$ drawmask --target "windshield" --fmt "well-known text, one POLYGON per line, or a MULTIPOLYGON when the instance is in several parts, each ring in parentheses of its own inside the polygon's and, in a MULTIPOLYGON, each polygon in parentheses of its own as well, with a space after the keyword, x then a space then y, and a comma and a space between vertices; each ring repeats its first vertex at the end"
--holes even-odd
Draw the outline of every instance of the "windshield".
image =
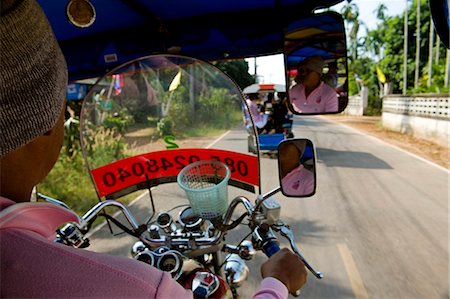
POLYGON ((188 164, 201 160, 217 160, 227 165, 231 173, 229 184, 250 192, 259 192, 259 155, 247 152, 247 139, 252 130, 246 130, 243 124, 243 111, 246 105, 241 92, 234 82, 212 65, 202 61, 180 56, 164 55, 155 55, 131 62, 115 70, 98 80, 86 98, 81 113, 81 140, 84 156, 99 197, 116 199, 135 191, 175 182, 178 174, 188 164))

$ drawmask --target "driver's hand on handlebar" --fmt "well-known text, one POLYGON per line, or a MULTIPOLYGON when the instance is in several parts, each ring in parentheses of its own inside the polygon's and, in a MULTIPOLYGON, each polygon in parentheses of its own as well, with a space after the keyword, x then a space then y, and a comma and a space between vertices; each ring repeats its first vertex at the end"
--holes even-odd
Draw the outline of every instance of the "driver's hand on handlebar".
POLYGON ((279 251, 270 257, 261 267, 261 274, 263 278, 270 277, 276 278, 284 284, 287 288, 290 293, 294 293, 303 286, 306 282, 307 276, 307 272, 303 263, 300 258, 287 248, 284 248, 279 251))

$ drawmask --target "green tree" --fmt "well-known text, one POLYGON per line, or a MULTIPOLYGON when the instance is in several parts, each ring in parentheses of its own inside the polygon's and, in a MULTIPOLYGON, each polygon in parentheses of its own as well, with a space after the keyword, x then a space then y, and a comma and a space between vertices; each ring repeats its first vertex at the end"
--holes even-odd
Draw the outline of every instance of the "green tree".
MULTIPOLYGON (((439 59, 434 61, 432 71, 433 77, 430 89, 427 88, 428 71, 425 71, 429 60, 430 46, 429 48, 430 36, 430 14, 427 0, 413 1, 408 11, 408 62, 407 66, 408 74, 408 82, 409 92, 430 92, 443 91, 443 87, 445 62, 445 50, 443 46, 439 48, 440 54, 436 55, 439 59), (418 78, 418 86, 414 89, 414 76, 416 60, 413 53, 419 53, 418 58, 418 70, 420 70, 418 78), (420 34, 419 51, 416 50, 417 32, 420 34), (420 17, 418 23, 418 12, 417 5, 420 4, 420 17), (420 23, 419 31, 417 31, 416 24, 420 23)), ((378 17, 382 17, 377 29, 371 30, 367 33, 366 43, 370 54, 379 55, 379 65, 388 78, 393 82, 394 93, 401 93, 403 84, 403 56, 404 52, 403 45, 403 25, 404 13, 397 16, 387 16, 381 12, 378 17)))
POLYGON ((355 61, 358 57, 359 40, 358 35, 359 30, 362 23, 359 19, 359 10, 358 6, 354 3, 348 3, 342 8, 341 13, 344 19, 349 26, 352 25, 348 33, 349 39, 350 49, 349 47, 351 60, 355 61))
POLYGON ((240 88, 243 89, 251 84, 255 83, 255 78, 249 74, 249 70, 248 63, 244 60, 229 60, 225 61, 221 61, 212 63, 217 67, 235 81, 240 88))

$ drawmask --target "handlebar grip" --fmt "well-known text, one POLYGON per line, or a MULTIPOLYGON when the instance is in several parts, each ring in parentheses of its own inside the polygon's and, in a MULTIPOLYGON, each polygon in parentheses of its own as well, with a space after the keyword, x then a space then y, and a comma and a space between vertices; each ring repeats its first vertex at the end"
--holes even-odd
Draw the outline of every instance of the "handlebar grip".
MULTIPOLYGON (((270 258, 271 256, 280 250, 279 244, 274 241, 269 241, 264 245, 263 246, 262 250, 266 255, 266 256, 270 258)), ((290 294, 294 296, 294 297, 298 297, 300 294, 300 290, 297 290, 297 291, 290 294)))
POLYGON ((280 250, 280 248, 278 244, 274 241, 268 241, 267 243, 263 245, 262 251, 266 254, 266 256, 270 258, 271 256, 280 250))

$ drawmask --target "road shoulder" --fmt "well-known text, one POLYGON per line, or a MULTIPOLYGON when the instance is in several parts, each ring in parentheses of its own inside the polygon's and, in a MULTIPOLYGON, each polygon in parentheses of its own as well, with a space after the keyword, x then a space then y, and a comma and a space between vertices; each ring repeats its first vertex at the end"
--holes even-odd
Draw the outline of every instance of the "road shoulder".
POLYGON ((432 141, 415 137, 414 136, 393 131, 383 127, 382 125, 380 116, 357 116, 335 115, 326 115, 325 118, 329 120, 349 126, 365 134, 373 136, 398 147, 404 150, 445 168, 450 170, 449 153, 449 148, 438 144, 432 141))

